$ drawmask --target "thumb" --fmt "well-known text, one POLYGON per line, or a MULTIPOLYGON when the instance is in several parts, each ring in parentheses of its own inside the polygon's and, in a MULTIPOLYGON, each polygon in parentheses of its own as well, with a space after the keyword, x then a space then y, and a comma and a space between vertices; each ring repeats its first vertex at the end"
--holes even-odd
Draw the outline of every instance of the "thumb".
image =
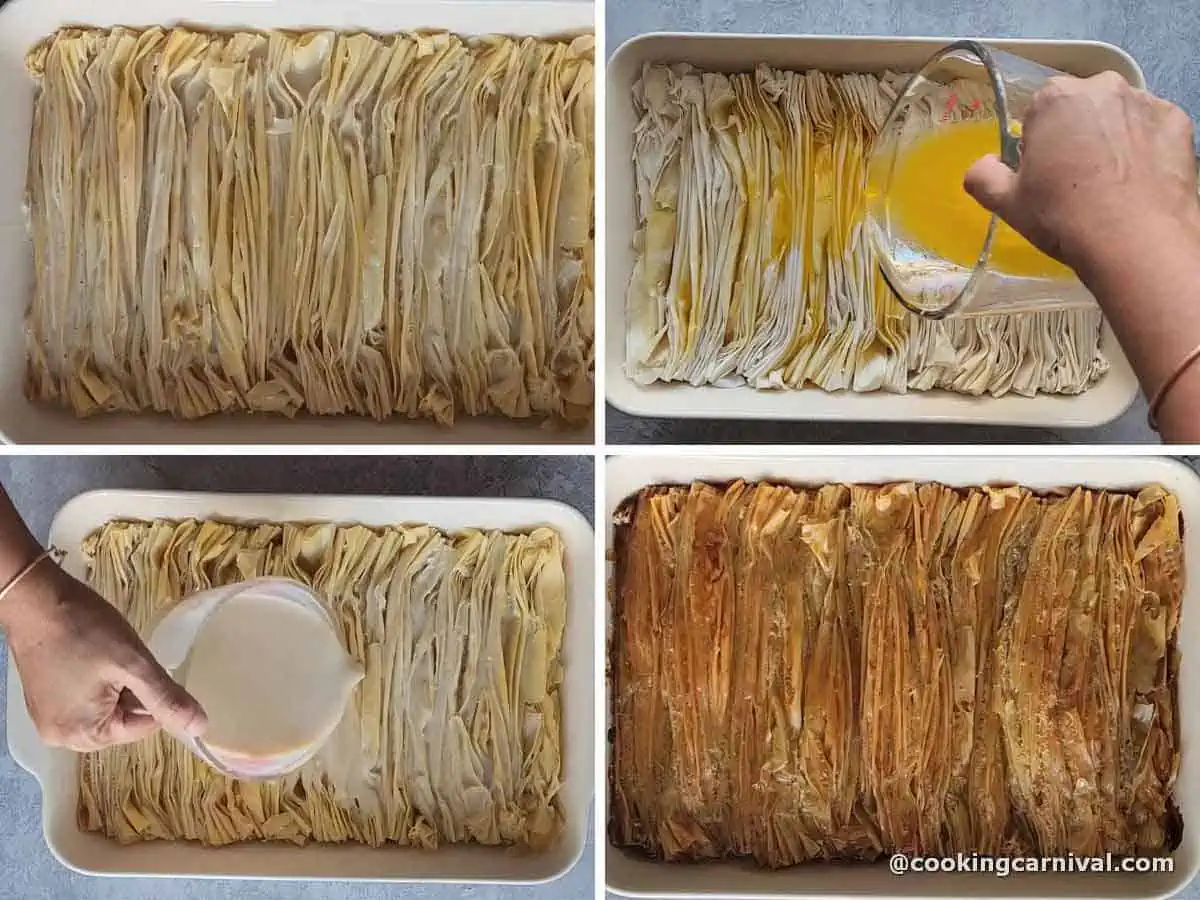
POLYGON ((151 717, 167 731, 195 736, 202 734, 207 725, 207 716, 200 704, 155 661, 151 660, 137 670, 128 674, 127 685, 151 717))
POLYGON ((967 172, 964 179, 964 189, 987 210, 1004 217, 1016 188, 1018 175, 994 154, 989 154, 973 164, 967 172))

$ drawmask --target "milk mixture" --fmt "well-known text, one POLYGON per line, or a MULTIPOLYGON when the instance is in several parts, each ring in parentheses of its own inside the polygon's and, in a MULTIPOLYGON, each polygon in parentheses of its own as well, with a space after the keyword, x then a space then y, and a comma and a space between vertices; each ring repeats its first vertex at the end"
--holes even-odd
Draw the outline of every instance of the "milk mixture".
POLYGON ((341 719, 349 692, 362 675, 321 616, 294 604, 251 592, 237 596, 221 604, 205 622, 178 676, 182 684, 204 707, 210 720, 202 741, 214 749, 255 758, 291 753, 325 739, 341 719))

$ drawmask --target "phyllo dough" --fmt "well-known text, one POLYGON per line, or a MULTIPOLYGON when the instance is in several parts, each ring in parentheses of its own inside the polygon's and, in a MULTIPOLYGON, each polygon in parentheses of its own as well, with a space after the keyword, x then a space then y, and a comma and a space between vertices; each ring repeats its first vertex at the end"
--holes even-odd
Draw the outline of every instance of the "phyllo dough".
POLYGON ((562 830, 561 650, 566 611, 564 548, 558 533, 544 527, 525 535, 471 530, 449 535, 427 526, 380 528, 291 524, 251 526, 192 521, 112 522, 86 541, 91 583, 146 636, 160 615, 190 593, 263 575, 289 577, 313 586, 340 627, 349 653, 366 670, 349 709, 328 743, 313 760, 288 777, 264 782, 239 782, 219 775, 166 735, 84 756, 80 761, 79 827, 127 843, 148 840, 196 840, 212 846, 251 841, 392 843, 427 848, 461 842, 546 848, 562 830))
POLYGON ((751 857, 763 866, 781 867, 814 860, 870 860, 895 852, 945 856, 960 852, 1028 856, 1163 854, 1177 846, 1183 828, 1173 795, 1179 769, 1178 632, 1183 576, 1180 510, 1175 496, 1155 486, 1128 493, 1079 489, 1043 496, 1020 487, 953 489, 936 484, 795 488, 778 483, 647 487, 617 513, 611 679, 613 720, 609 832, 612 843, 669 861, 751 857))
POLYGON ((429 417, 448 424, 461 414, 584 422, 593 406, 593 37, 563 40, 493 37, 466 40, 444 32, 376 36, 360 33, 203 33, 184 29, 65 29, 32 50, 27 61, 37 87, 28 171, 27 199, 35 259, 35 290, 28 314, 28 397, 68 407, 77 414, 153 410, 189 419, 229 410, 293 414, 429 417))
MULTIPOLYGON (((906 392, 938 388, 973 395, 1079 394, 1095 383, 1110 367, 1100 350, 1102 319, 1097 309, 1065 310, 932 321, 907 312, 894 297, 875 263, 865 231, 866 169, 871 146, 903 82, 901 76, 784 71, 762 66, 752 73, 720 74, 681 65, 646 65, 632 97, 639 120, 634 134, 635 208, 635 269, 626 295, 626 373, 639 384, 666 382, 760 388, 906 392)), ((967 118, 989 115, 989 98, 976 86, 964 82, 947 93, 948 104, 924 110, 927 115, 967 118)))

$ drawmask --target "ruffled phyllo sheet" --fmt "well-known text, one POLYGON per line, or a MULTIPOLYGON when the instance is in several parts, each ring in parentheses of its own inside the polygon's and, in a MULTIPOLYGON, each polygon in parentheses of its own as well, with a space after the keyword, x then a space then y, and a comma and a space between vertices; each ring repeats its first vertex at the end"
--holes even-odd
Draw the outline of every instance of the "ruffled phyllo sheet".
MULTIPOLYGON (((782 71, 766 67, 744 74, 707 73, 683 65, 647 65, 635 86, 636 265, 627 294, 626 372, 636 383, 685 382, 694 385, 897 392, 938 389, 973 395, 1080 394, 1110 368, 1100 349, 1102 315, 1090 309, 928 320, 906 311, 891 293, 873 258, 864 224, 868 157, 872 144, 905 80, 902 76, 782 71)), ((977 85, 965 81, 946 89, 944 102, 933 96, 915 113, 946 120, 992 117, 991 100, 977 85)))
POLYGON ((974 851, 990 855, 1161 854, 1177 845, 1183 828, 1173 797, 1179 764, 1176 645, 1183 577, 1180 510, 1175 496, 1155 486, 1135 494, 1079 489, 1042 497, 1022 488, 951 489, 937 484, 796 488, 742 483, 648 488, 625 503, 616 522, 614 628, 611 667, 613 734, 610 781, 611 842, 667 861, 751 857, 762 866, 781 867, 814 860, 871 860, 894 851, 940 855, 974 851))
POLYGON ((460 38, 450 34, 201 33, 181 28, 90 30, 68 28, 35 47, 26 61, 37 85, 26 196, 36 264, 35 290, 27 319, 27 395, 86 415, 110 411, 158 411, 189 419, 229 410, 293 414, 429 417, 445 424, 464 414, 585 423, 593 407, 593 39, 460 38))
POLYGON ((222 776, 193 756, 180 742, 161 734, 139 743, 81 756, 78 827, 119 841, 192 840, 211 845, 264 841, 394 844, 428 848, 463 842, 545 849, 562 830, 561 648, 565 618, 564 549, 558 533, 544 527, 527 534, 469 531, 449 535, 427 526, 381 528, 294 524, 249 526, 193 521, 112 522, 86 541, 91 583, 145 636, 162 613, 193 592, 266 574, 291 578, 313 586, 340 627, 348 653, 365 667, 365 675, 333 736, 314 759, 289 776, 264 782, 241 782, 222 776))

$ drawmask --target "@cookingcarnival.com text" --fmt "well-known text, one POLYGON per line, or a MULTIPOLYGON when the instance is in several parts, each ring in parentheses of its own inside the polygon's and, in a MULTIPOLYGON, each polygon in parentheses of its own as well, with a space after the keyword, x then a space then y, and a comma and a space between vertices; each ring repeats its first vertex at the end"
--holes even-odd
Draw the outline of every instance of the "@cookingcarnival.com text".
POLYGON ((1172 873, 1175 861, 1170 857, 1122 856, 1110 853, 1096 856, 1073 855, 1053 857, 1013 857, 991 856, 974 853, 960 853, 949 856, 927 856, 898 853, 891 856, 889 863, 892 874, 897 875, 924 873, 990 874, 999 877, 1023 874, 1078 873, 1123 874, 1172 873))

